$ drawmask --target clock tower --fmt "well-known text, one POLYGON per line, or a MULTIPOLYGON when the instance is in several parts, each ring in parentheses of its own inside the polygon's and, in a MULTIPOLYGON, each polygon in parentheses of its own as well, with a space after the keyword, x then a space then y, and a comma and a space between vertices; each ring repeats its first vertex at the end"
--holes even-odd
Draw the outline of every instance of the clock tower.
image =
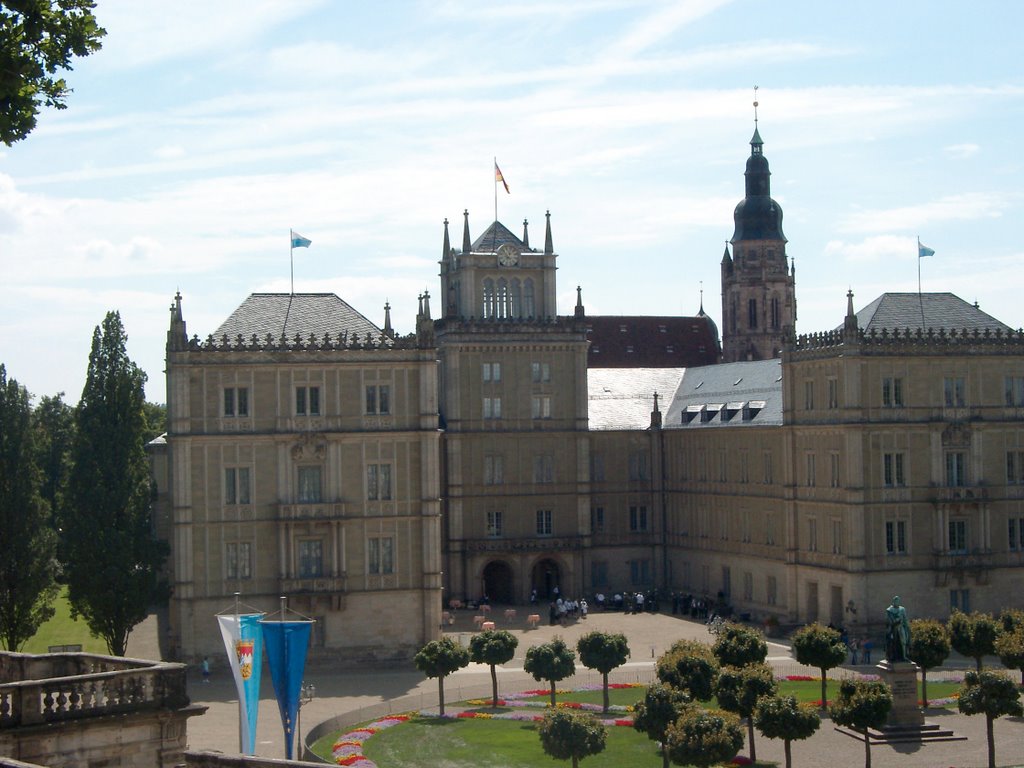
POLYGON ((782 230, 782 208, 770 197, 770 174, 768 162, 763 153, 763 143, 756 126, 745 173, 745 198, 735 207, 731 256, 727 243, 721 265, 723 310, 722 321, 723 362, 769 359, 780 356, 784 340, 794 333, 796 320, 795 267, 787 265, 786 240, 782 230))

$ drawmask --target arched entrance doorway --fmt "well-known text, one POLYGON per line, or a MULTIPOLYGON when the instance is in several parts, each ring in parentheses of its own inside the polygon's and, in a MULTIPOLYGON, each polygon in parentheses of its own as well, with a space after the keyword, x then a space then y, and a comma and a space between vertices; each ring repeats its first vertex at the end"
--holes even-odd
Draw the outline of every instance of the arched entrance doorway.
POLYGON ((555 597, 554 589, 558 586, 561 591, 561 578, 558 564, 553 559, 544 559, 537 562, 533 568, 531 576, 531 589, 536 589, 539 599, 550 599, 555 597))
POLYGON ((513 585, 513 573, 511 568, 507 563, 500 561, 492 561, 483 570, 483 584, 484 592, 491 602, 507 604, 515 603, 513 585))

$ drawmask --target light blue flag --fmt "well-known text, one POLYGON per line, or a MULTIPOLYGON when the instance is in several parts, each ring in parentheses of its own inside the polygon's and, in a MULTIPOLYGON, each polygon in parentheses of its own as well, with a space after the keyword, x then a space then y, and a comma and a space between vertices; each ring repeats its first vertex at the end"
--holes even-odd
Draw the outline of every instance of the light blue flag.
POLYGON ((918 241, 919 258, 934 256, 935 251, 925 246, 918 241))
POLYGON ((306 238, 291 230, 291 247, 294 248, 300 247, 307 248, 311 245, 311 240, 306 238))
POLYGON ((240 729, 240 750, 243 755, 255 755, 255 740, 261 678, 263 642, 259 622, 264 613, 236 615, 221 615, 217 617, 238 694, 240 729))
POLYGON ((264 621, 260 622, 266 647, 266 655, 284 729, 286 758, 293 759, 299 698, 312 624, 311 621, 264 621))

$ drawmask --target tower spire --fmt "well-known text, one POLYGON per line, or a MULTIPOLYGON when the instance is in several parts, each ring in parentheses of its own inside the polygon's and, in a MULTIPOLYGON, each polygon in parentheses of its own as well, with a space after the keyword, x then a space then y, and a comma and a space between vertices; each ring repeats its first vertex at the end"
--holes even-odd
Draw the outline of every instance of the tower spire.
POLYGON ((546 213, 546 225, 545 244, 544 253, 549 255, 554 253, 550 219, 550 212, 549 209, 546 213))
POLYGON ((448 225, 449 223, 447 217, 444 220, 444 229, 442 253, 442 259, 445 260, 449 259, 451 252, 449 234, 448 225))
POLYGON ((464 228, 463 237, 462 254, 468 254, 471 250, 471 243, 468 219, 468 209, 464 209, 464 228))
POLYGON ((529 245, 528 220, 524 217, 523 226, 523 238, 522 238, 525 249, 529 250, 530 246, 529 245))

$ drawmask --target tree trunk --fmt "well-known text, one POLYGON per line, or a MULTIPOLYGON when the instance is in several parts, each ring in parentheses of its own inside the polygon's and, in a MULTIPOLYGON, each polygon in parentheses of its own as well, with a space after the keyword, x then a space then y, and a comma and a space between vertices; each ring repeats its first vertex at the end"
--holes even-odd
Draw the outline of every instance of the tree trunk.
POLYGON ((608 672, 603 673, 603 713, 607 713, 609 710, 609 701, 608 678, 608 672))
POLYGON ((792 768, 791 763, 791 739, 785 739, 784 742, 785 768, 792 768))
POLYGON ((443 717, 445 713, 444 685, 444 679, 443 675, 438 677, 439 683, 439 715, 443 717))
POLYGON ((826 679, 827 670, 821 667, 821 710, 824 711, 827 709, 827 677, 826 679))
POLYGON ((976 671, 981 672, 982 670, 982 658, 983 657, 979 656, 975 658, 976 664, 976 671))
POLYGON ((553 709, 556 705, 556 683, 553 679, 550 682, 550 702, 553 709))
POLYGON ((753 716, 752 714, 747 717, 747 721, 749 738, 749 749, 750 755, 749 755, 751 762, 756 763, 757 758, 754 737, 754 731, 753 716))
POLYGON ((490 670, 492 685, 492 708, 497 708, 498 704, 498 691, 496 671, 496 665, 492 664, 490 666, 490 670))
POLYGON ((670 758, 667 743, 663 741, 661 744, 661 751, 663 762, 663 768, 670 768, 670 758))
POLYGON ((989 768, 996 768, 995 756, 994 733, 993 728, 994 718, 986 714, 987 745, 988 743, 988 762, 989 768))
POLYGON ((572 757, 572 762, 573 768, 578 768, 578 758, 575 754, 572 757))
POLYGON ((927 685, 927 669, 922 666, 922 695, 923 707, 926 708, 928 707, 927 685))
POLYGON ((863 728, 862 733, 864 738, 865 748, 865 768, 871 768, 871 761, 870 740, 867 728, 863 728))

